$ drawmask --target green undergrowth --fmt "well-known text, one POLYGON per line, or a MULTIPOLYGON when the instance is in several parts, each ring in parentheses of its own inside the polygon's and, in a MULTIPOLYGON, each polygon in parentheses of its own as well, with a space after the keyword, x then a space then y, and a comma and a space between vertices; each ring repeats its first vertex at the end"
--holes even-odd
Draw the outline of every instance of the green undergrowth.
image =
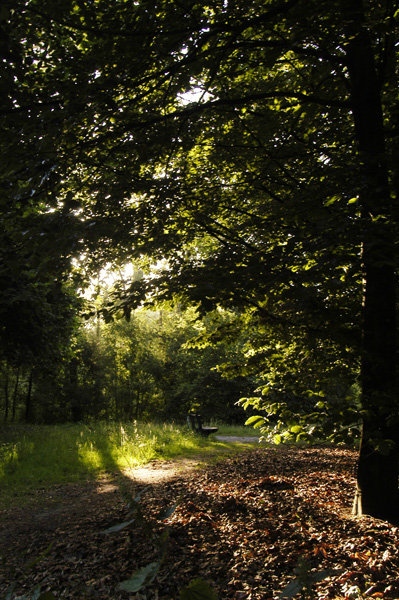
MULTIPOLYGON (((105 472, 117 472, 145 464, 154 459, 169 459, 181 456, 188 457, 200 456, 205 460, 230 454, 236 445, 226 442, 217 441, 214 437, 204 438, 194 434, 185 427, 172 424, 110 423, 99 422, 91 425, 80 424, 46 425, 16 425, 0 427, 0 508, 24 504, 34 491, 58 484, 95 479, 105 472)), ((218 435, 247 435, 246 428, 236 429, 234 434, 230 428, 219 425, 218 435)))
POLYGON ((252 426, 244 426, 232 425, 221 423, 217 421, 211 421, 210 425, 218 427, 217 435, 226 436, 249 437, 258 438, 260 434, 259 435, 259 430, 255 430, 252 426))

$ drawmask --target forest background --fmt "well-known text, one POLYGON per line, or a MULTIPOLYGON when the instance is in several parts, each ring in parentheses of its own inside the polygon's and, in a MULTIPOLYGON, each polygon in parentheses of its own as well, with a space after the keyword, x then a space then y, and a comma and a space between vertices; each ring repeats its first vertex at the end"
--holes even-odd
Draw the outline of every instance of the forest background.
POLYGON ((243 6, 224 1, 197 2, 40 0, 5 1, 0 10, 2 70, 1 143, 1 196, 2 216, 0 269, 1 363, 4 418, 20 417, 23 390, 24 418, 42 421, 89 418, 182 417, 191 407, 214 417, 238 418, 237 400, 257 413, 251 420, 280 441, 294 438, 350 440, 362 431, 355 510, 383 518, 398 518, 399 418, 397 396, 397 297, 398 72, 397 9, 393 0, 366 1, 253 0, 243 6), (101 295, 96 290, 90 306, 83 292, 102 276, 106 268, 124 275, 101 295), (126 264, 135 266, 129 279, 123 274, 126 264))

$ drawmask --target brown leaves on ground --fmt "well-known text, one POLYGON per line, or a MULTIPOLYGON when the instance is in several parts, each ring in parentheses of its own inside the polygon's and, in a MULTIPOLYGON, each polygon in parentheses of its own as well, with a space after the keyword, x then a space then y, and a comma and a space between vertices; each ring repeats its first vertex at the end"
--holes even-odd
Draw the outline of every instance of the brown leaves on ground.
MULTIPOLYGON (((360 589, 364 598, 399 599, 399 540, 397 527, 368 518, 355 519, 350 516, 356 458, 353 451, 340 448, 278 448, 252 450, 211 467, 176 475, 173 480, 153 484, 143 495, 140 503, 146 517, 158 534, 168 527, 169 535, 166 558, 154 582, 148 587, 136 594, 118 591, 118 584, 131 576, 133 571, 156 560, 157 550, 148 531, 133 524, 122 531, 103 535, 104 530, 125 520, 128 513, 126 497, 111 478, 99 484, 84 484, 58 487, 48 492, 53 499, 37 509, 6 511, 0 524, 0 553, 4 558, 0 598, 4 596, 8 584, 18 576, 17 595, 41 583, 42 590, 51 590, 56 598, 75 599, 91 598, 96 599, 177 600, 181 589, 195 578, 203 578, 216 590, 220 599, 265 600, 278 598, 282 590, 294 577, 299 564, 310 577, 323 571, 321 582, 314 584, 314 597, 319 599, 358 598, 360 589), (40 554, 51 544, 51 550, 26 574, 22 566, 40 554), (169 519, 161 520, 160 513, 179 500, 178 507, 169 519)), ((125 476, 122 486, 135 495, 143 486, 125 476)))

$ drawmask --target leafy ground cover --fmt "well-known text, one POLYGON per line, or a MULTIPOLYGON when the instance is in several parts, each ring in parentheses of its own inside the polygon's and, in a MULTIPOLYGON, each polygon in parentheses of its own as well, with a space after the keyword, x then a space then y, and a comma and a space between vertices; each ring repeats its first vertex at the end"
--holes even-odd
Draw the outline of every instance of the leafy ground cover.
POLYGON ((321 578, 303 597, 313 597, 319 600, 353 598, 399 598, 399 530, 391 524, 368 518, 354 519, 350 514, 354 480, 355 454, 353 450, 333 447, 313 448, 273 448, 258 448, 206 467, 173 473, 171 479, 154 479, 140 499, 143 514, 154 530, 150 536, 147 528, 135 523, 119 531, 103 534, 106 530, 126 520, 128 498, 146 487, 142 479, 136 478, 134 470, 121 476, 105 475, 101 480, 57 486, 37 492, 42 501, 41 505, 3 511, 0 526, 0 553, 3 557, 0 597, 4 597, 8 584, 18 576, 17 594, 40 583, 43 590, 52 590, 56 598, 74 599, 78 598, 156 600, 178 600, 180 589, 199 576, 215 589, 220 599, 255 600, 277 599, 288 584, 297 578, 298 568, 304 583, 321 578), (153 533, 161 535, 169 530, 165 560, 155 580, 146 588, 137 593, 120 592, 117 587, 136 570, 153 562, 159 549, 151 542, 153 533), (27 572, 22 567, 50 547, 48 553, 27 572), (178 501, 177 509, 165 518, 165 510, 178 501))

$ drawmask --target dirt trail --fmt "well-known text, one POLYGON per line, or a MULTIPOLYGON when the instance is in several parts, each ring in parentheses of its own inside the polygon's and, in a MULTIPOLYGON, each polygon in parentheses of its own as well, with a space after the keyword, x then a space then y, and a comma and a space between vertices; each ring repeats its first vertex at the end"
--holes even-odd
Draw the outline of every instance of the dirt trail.
POLYGON ((0 569, 0 599, 4 596, 10 582, 17 580, 16 594, 20 596, 38 585, 65 600, 126 600, 126 593, 118 589, 120 582, 126 580, 139 568, 154 564, 160 549, 153 543, 154 533, 159 539, 169 532, 165 562, 154 581, 137 594, 130 595, 131 600, 176 600, 186 585, 198 576, 208 582, 222 600, 277 600, 285 586, 293 580, 297 566, 306 558, 312 571, 331 574, 317 584, 314 597, 330 600, 348 597, 345 590, 359 587, 369 598, 399 599, 399 547, 398 528, 372 519, 353 519, 350 514, 353 495, 356 452, 352 449, 337 447, 320 448, 268 447, 247 442, 225 459, 215 463, 211 457, 198 456, 167 461, 154 461, 145 466, 119 474, 107 473, 97 481, 55 486, 37 491, 28 507, 4 511, 0 516, 0 569), (129 494, 134 496, 148 486, 140 501, 141 510, 151 528, 135 522, 130 528, 108 532, 129 517, 129 494), (47 549, 48 553, 28 572, 25 565, 42 555, 47 549), (176 509, 165 518, 172 506, 176 509))
MULTIPOLYGON (((210 457, 199 455, 191 458, 180 457, 175 459, 163 461, 161 460, 154 460, 147 464, 141 467, 136 467, 124 473, 134 481, 148 484, 164 482, 190 473, 207 463, 210 457)), ((259 440, 253 437, 217 436, 214 437, 219 441, 231 442, 252 443, 257 444, 259 440)))
MULTIPOLYGON (((11 507, 7 510, 0 511, 0 550, 9 543, 11 527, 13 537, 17 538, 20 534, 39 527, 45 530, 54 530, 59 526, 60 522, 70 516, 74 519, 88 510, 88 506, 93 507, 109 495, 117 495, 119 488, 118 478, 113 474, 107 473, 95 481, 90 481, 56 485, 49 488, 38 489, 33 492, 27 506, 19 507, 11 507)), ((154 460, 142 466, 124 470, 122 475, 125 480, 139 487, 145 485, 155 485, 179 478, 187 477, 211 460, 212 456, 197 455, 191 458, 181 457, 169 460, 154 460)), ((235 442, 258 442, 257 438, 248 438, 228 436, 217 436, 218 441, 235 442)))

